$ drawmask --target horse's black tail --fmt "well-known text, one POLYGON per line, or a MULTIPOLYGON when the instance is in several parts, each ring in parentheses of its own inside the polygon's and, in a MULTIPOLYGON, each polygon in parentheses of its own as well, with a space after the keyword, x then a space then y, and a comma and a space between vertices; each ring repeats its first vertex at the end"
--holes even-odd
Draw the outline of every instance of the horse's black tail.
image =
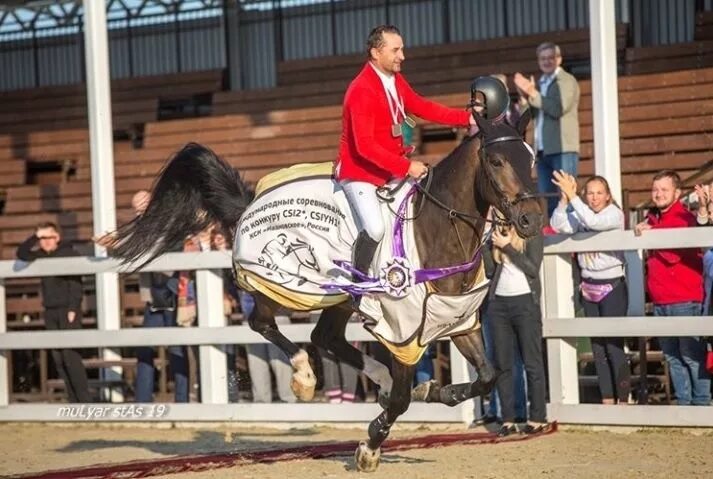
POLYGON ((175 250, 177 245, 182 245, 186 238, 197 234, 214 224, 230 235, 250 200, 250 193, 233 168, 207 147, 190 142, 174 155, 162 169, 152 188, 150 201, 144 213, 118 229, 112 247, 112 253, 126 262, 133 262, 147 254, 142 266, 164 253, 175 250))

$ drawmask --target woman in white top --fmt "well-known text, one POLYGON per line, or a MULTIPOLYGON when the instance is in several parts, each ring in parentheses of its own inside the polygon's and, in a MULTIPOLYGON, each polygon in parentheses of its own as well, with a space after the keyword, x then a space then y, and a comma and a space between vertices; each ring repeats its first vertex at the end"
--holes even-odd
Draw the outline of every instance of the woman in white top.
MULTIPOLYGON (((588 179, 583 189, 584 200, 578 196, 576 179, 563 171, 553 173, 553 181, 560 189, 560 201, 551 218, 551 227, 559 233, 570 234, 587 231, 624 230, 624 213, 613 200, 608 183, 602 176, 594 176, 588 179)), ((624 254, 618 250, 609 252, 585 252, 577 255, 582 277, 580 288, 585 315, 589 317, 619 317, 627 315, 628 295, 624 267, 624 254)), ((624 349, 624 338, 591 338, 592 347, 603 404, 627 404, 630 391, 630 369, 624 349)))

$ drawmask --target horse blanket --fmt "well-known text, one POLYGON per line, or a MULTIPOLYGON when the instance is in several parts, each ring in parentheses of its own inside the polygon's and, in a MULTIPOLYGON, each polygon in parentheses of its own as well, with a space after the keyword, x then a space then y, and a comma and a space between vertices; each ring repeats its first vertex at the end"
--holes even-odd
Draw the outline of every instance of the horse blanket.
POLYGON ((479 260, 475 266, 481 268, 474 286, 465 294, 451 295, 438 293, 426 280, 419 280, 420 263, 411 221, 398 221, 399 215, 407 218, 413 213, 409 196, 413 183, 408 183, 394 193, 392 201, 382 201, 381 212, 387 232, 375 255, 370 276, 354 284, 350 267, 352 248, 360 227, 339 184, 332 177, 332 163, 299 165, 276 172, 263 178, 257 186, 256 199, 249 206, 238 223, 234 248, 234 262, 238 281, 244 288, 262 293, 286 307, 296 310, 317 310, 347 301, 350 295, 362 295, 358 308, 366 320, 365 327, 404 363, 415 364, 431 341, 467 331, 478 326, 478 309, 487 293, 488 285, 479 260), (395 250, 403 253, 395 257, 395 250))

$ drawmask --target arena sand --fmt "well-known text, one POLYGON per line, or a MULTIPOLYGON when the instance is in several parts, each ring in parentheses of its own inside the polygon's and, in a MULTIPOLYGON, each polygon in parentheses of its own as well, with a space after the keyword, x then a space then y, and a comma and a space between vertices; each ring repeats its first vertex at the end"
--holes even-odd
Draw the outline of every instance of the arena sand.
MULTIPOLYGON (((589 429, 560 427, 559 432, 527 441, 495 444, 459 445, 392 452, 384 454, 379 470, 373 474, 360 474, 354 470, 351 456, 285 461, 271 464, 258 464, 165 476, 177 479, 249 478, 270 479, 359 477, 401 479, 442 477, 480 479, 503 478, 596 478, 625 477, 668 478, 672 477, 713 478, 713 433, 709 431, 660 429, 639 431, 635 430, 595 431, 589 429)), ((288 428, 205 426, 134 426, 86 425, 0 424, 0 475, 19 474, 103 464, 115 464, 134 460, 157 459, 180 455, 208 453, 243 452, 293 446, 303 444, 361 440, 366 435, 363 428, 298 427, 288 428)), ((404 438, 438 432, 463 432, 464 428, 457 426, 431 426, 427 428, 406 428, 395 430, 391 437, 404 438)))

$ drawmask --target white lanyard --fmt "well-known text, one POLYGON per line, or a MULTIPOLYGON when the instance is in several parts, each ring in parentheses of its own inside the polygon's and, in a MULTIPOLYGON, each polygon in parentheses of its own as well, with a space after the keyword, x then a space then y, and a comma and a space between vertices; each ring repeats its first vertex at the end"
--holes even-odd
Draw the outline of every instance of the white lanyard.
MULTIPOLYGON (((386 84, 382 81, 383 86, 387 97, 387 101, 392 119, 393 125, 399 125, 398 116, 399 111, 404 119, 406 116, 403 103, 403 99, 399 99, 397 92, 395 99, 386 84)), ((396 89, 394 83, 394 90, 396 89)))

